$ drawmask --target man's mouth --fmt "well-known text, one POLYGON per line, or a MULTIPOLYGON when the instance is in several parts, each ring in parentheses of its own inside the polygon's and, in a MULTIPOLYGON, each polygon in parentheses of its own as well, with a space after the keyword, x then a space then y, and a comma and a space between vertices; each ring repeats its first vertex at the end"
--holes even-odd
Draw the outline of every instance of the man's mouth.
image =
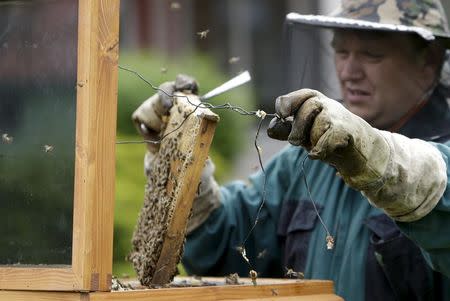
POLYGON ((363 90, 357 89, 355 89, 347 88, 347 92, 348 91, 350 95, 355 96, 368 96, 371 94, 368 92, 363 90))
POLYGON ((371 95, 368 91, 360 89, 350 88, 346 88, 346 95, 345 95, 347 99, 345 99, 351 103, 355 103, 367 101, 368 99, 371 95))

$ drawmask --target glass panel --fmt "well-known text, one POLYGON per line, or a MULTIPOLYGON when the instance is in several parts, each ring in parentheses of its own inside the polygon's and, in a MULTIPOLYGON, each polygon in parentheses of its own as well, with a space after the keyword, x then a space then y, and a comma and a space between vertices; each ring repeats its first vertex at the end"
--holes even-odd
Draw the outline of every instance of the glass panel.
POLYGON ((35 1, 0 1, 0 202, 0 264, 8 265, 25 264, 71 264, 72 252, 72 229, 73 213, 76 92, 78 0, 37 0, 35 1))

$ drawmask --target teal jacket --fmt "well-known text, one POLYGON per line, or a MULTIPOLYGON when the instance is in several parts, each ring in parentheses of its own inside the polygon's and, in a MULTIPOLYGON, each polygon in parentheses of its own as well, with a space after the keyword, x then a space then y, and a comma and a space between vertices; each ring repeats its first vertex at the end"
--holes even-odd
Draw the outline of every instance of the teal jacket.
MULTIPOLYGON (((395 223, 380 210, 371 206, 361 193, 347 186, 332 167, 319 161, 305 160, 305 172, 311 195, 323 220, 335 239, 333 250, 326 249, 326 233, 319 221, 306 188, 302 172, 302 161, 308 153, 300 147, 288 146, 265 166, 267 178, 266 199, 259 216, 259 221, 245 245, 250 264, 262 277, 282 277, 289 268, 304 273, 306 279, 329 279, 334 281, 337 294, 349 300, 450 300, 450 280, 442 274, 450 276, 450 180, 441 201, 430 214, 418 221, 407 223, 395 223)), ((249 182, 234 182, 221 188, 221 206, 213 212, 205 223, 188 236, 183 261, 188 273, 200 275, 225 275, 236 272, 247 277, 250 268, 238 251, 254 222, 262 199, 263 173, 259 172, 249 177, 249 182)), ((441 153, 448 167, 447 173, 450 178, 450 142, 444 143, 433 143, 441 153)), ((450 118, 448 113, 445 118, 450 118)))

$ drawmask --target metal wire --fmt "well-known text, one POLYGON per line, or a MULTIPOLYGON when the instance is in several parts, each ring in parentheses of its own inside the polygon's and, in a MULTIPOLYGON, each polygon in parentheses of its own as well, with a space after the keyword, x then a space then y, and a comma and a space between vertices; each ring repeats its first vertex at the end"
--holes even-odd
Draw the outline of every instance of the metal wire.
MULTIPOLYGON (((119 65, 119 69, 132 73, 149 85, 154 90, 159 91, 171 98, 178 97, 185 98, 189 104, 195 106, 195 109, 185 116, 185 118, 178 127, 163 135, 160 139, 154 140, 126 141, 117 141, 116 144, 130 144, 147 143, 158 144, 169 135, 179 130, 190 115, 194 113, 198 108, 217 109, 227 109, 235 112, 241 115, 248 116, 255 116, 260 118, 254 141, 254 145, 256 149, 259 163, 263 176, 263 185, 261 198, 261 202, 258 209, 255 220, 241 245, 236 248, 252 271, 253 267, 247 256, 245 246, 259 221, 260 214, 265 204, 266 196, 267 177, 262 160, 261 153, 261 149, 258 143, 259 134, 265 117, 278 117, 278 114, 268 114, 260 110, 252 111, 245 110, 244 108, 234 105, 228 102, 220 105, 214 105, 207 102, 203 102, 196 104, 191 102, 187 96, 181 95, 173 95, 162 89, 155 86, 136 71, 119 65)), ((311 197, 317 216, 326 230, 327 236, 332 238, 321 217, 311 197)), ((305 183, 310 197, 311 195, 304 171, 304 160, 302 166, 305 183)))

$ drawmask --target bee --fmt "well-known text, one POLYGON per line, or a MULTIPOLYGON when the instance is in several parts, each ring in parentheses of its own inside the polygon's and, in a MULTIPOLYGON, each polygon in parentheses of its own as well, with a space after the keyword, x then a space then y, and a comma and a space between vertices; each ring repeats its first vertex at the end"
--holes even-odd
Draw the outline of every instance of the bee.
POLYGON ((326 238, 326 240, 327 244, 326 242, 327 248, 328 250, 332 250, 334 247, 334 239, 331 235, 327 235, 326 238))
POLYGON ((9 134, 5 133, 2 135, 2 139, 3 143, 7 144, 11 144, 13 141, 13 137, 8 135, 9 134))
POLYGON ((54 146, 50 145, 47 145, 47 144, 43 146, 43 149, 45 153, 48 153, 53 151, 54 150, 54 146))
POLYGON ((286 272, 285 276, 288 278, 291 278, 304 279, 304 273, 300 272, 297 272, 292 269, 289 268, 289 270, 286 266, 286 272))
POLYGON ((264 250, 258 253, 257 258, 258 259, 262 259, 266 256, 267 252, 267 249, 264 249, 264 250))
POLYGON ((239 62, 240 58, 241 57, 232 57, 228 60, 229 64, 234 64, 238 62, 239 62))
POLYGON ((250 264, 250 262, 246 254, 246 250, 244 246, 236 246, 235 248, 241 255, 244 260, 249 264, 250 264))
POLYGON ((198 32, 197 31, 197 35, 199 35, 200 39, 206 39, 208 34, 210 31, 211 30, 207 29, 206 30, 198 32))
POLYGON ((181 8, 181 4, 178 2, 171 2, 170 7, 170 9, 174 11, 182 9, 181 8))
POLYGON ((254 270, 250 270, 249 275, 254 286, 258 285, 257 284, 257 279, 258 273, 254 270))
POLYGON ((162 67, 161 66, 160 71, 162 74, 166 74, 168 70, 166 67, 162 67))
POLYGON ((239 284, 239 277, 237 273, 232 273, 225 277, 225 283, 229 285, 235 285, 239 284))

